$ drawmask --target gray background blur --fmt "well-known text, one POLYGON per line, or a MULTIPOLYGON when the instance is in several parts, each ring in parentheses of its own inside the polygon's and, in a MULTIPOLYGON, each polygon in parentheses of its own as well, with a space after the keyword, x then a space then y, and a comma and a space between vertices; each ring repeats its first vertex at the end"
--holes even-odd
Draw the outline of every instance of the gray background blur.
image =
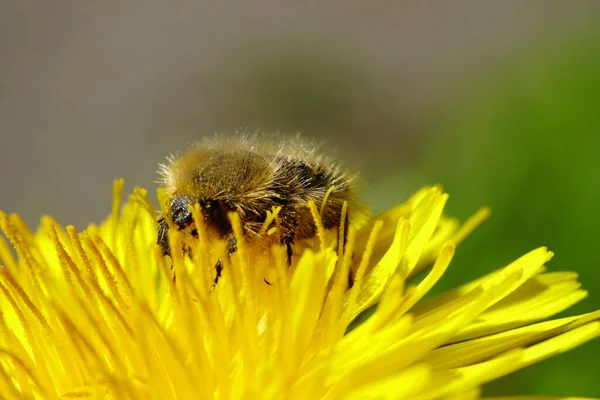
MULTIPOLYGON (((590 82, 599 74, 600 58, 589 58, 599 48, 600 1, 379 1, 243 2, 157 1, 0 1, 0 209, 21 214, 34 227, 42 214, 50 214, 62 223, 84 228, 89 222, 99 223, 109 212, 112 179, 124 176, 129 191, 134 185, 148 188, 153 199, 157 165, 166 155, 212 132, 231 132, 241 127, 297 132, 326 140, 348 164, 363 171, 366 199, 377 211, 398 203, 419 186, 439 182, 446 184, 452 196, 453 212, 464 218, 479 205, 490 204, 497 213, 494 220, 459 249, 451 280, 442 284, 438 291, 498 267, 540 244, 550 245, 562 257, 554 267, 580 270, 586 287, 600 291, 599 257, 593 249, 598 239, 600 194, 594 189, 599 141, 569 150, 572 121, 580 121, 582 135, 600 135, 597 111, 582 116, 578 112, 600 98, 597 92, 573 93, 570 79, 583 78, 582 88, 600 88, 590 82), (573 96, 582 103, 572 103, 573 118, 560 120, 566 125, 544 125, 549 118, 564 115, 565 105, 531 118, 531 103, 538 107, 573 96), (543 57, 579 62, 589 74, 569 70, 554 74, 543 57), (561 159, 567 166, 573 160, 589 160, 568 176, 548 175, 545 171, 562 168, 561 159), (554 143, 557 157, 539 161, 540 143, 554 143), (521 148, 525 135, 532 144, 521 148), (543 132, 535 139, 529 132, 543 132), (564 92, 555 90, 563 82, 564 92)), ((595 343, 489 386, 488 393, 531 393, 600 396, 596 364, 600 346, 595 343)), ((600 297, 593 295, 578 311, 598 308, 600 297)))
POLYGON ((449 83, 458 76, 477 74, 512 55, 526 51, 528 42, 539 36, 565 36, 579 25, 600 19, 600 1, 463 1, 455 2, 379 1, 283 2, 259 0, 251 2, 147 1, 2 1, 0 16, 0 165, 3 211, 21 213, 34 225, 42 213, 51 214, 62 223, 82 227, 92 221, 100 221, 109 210, 111 180, 123 176, 128 184, 153 188, 157 163, 172 151, 215 131, 232 131, 242 126, 298 131, 326 139, 346 158, 360 167, 371 163, 397 169, 418 151, 419 136, 428 134, 419 123, 422 118, 435 118, 433 107, 448 94, 449 83))

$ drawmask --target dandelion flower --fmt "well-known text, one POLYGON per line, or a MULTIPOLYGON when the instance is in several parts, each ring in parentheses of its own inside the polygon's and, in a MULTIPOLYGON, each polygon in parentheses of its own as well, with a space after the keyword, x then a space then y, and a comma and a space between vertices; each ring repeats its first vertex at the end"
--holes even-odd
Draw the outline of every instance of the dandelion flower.
MULTIPOLYGON (((277 246, 261 253, 240 241, 238 251, 225 263, 223 277, 211 291, 217 245, 202 237, 193 247, 193 259, 174 253, 172 259, 162 257, 156 244, 156 214, 139 188, 121 208, 122 180, 116 183, 112 215, 100 226, 91 226, 80 234, 72 227, 63 228, 46 216, 38 232, 30 232, 19 217, 0 214, 0 225, 8 241, 0 238, 0 397, 10 399, 400 399, 479 398, 481 384, 562 352, 600 335, 600 311, 562 319, 547 319, 587 296, 572 272, 547 272, 545 265, 553 255, 545 248, 535 249, 500 270, 444 294, 421 300, 449 267, 456 245, 489 214, 484 208, 463 224, 442 214, 447 197, 438 187, 424 188, 405 203, 350 231, 345 246, 322 230, 292 266, 288 268, 285 251, 277 246), (354 330, 347 329, 360 313, 377 303, 374 313, 354 330), (353 286, 348 287, 349 270, 354 276, 353 286)), ((241 232, 234 215, 233 228, 241 232)))

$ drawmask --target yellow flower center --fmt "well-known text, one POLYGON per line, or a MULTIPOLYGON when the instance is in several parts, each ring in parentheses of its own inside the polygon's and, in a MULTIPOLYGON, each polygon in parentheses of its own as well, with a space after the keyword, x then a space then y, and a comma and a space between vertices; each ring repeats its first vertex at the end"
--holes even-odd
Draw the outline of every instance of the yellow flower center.
MULTIPOLYGON (((320 226, 318 206, 312 205, 319 233, 289 268, 285 249, 278 246, 258 249, 240 239, 232 258, 223 257, 223 276, 212 291, 215 260, 222 255, 225 244, 210 239, 199 229, 199 240, 192 242, 192 258, 176 251, 165 259, 156 245, 156 213, 139 189, 120 210, 122 180, 115 183, 113 213, 103 225, 77 233, 73 227, 63 228, 45 216, 40 232, 30 233, 19 217, 0 214, 0 226, 16 252, 16 257, 0 236, 0 395, 6 398, 54 399, 79 398, 118 399, 349 399, 382 398, 424 399, 477 397, 481 384, 577 345, 600 334, 600 312, 540 322, 586 297, 572 272, 547 272, 544 265, 553 255, 544 248, 534 250, 503 269, 447 293, 421 300, 447 270, 457 245, 489 215, 484 208, 463 224, 442 214, 447 197, 438 187, 424 188, 405 203, 367 222, 357 229, 350 227, 346 244, 320 226), (363 311, 377 303, 372 315, 352 331, 348 327, 363 311), (414 276, 428 269, 422 280, 414 276), (354 277, 351 288, 348 284, 349 273, 354 277)), ((277 210, 270 214, 261 233, 272 234, 277 210)), ((236 237, 244 237, 236 215, 231 216, 236 237)), ((172 234, 173 248, 181 248, 182 235, 172 234)))

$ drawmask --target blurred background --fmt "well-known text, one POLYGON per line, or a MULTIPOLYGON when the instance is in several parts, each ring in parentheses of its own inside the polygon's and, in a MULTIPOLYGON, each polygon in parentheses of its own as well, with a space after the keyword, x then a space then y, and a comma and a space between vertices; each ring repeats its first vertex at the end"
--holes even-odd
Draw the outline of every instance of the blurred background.
MULTIPOLYGON (((98 223, 110 212, 112 179, 124 176, 129 189, 143 185, 154 195, 157 164, 168 154, 213 132, 232 132, 241 127, 305 134, 325 140, 349 166, 362 171, 365 198, 376 213, 398 203, 424 184, 442 183, 451 195, 448 212, 464 219, 482 205, 492 206, 493 217, 459 248, 450 271, 435 291, 441 291, 498 268, 539 245, 547 245, 557 254, 549 269, 577 270, 591 295, 568 313, 591 311, 600 307, 600 183, 600 1, 562 1, 538 0, 425 2, 411 1, 245 2, 145 1, 37 1, 1 1, 0 9, 0 209, 21 214, 34 227, 42 214, 50 214, 60 222, 82 228, 92 221, 98 223)), ((540 394, 600 396, 597 361, 599 340, 488 385, 485 394, 540 394)))

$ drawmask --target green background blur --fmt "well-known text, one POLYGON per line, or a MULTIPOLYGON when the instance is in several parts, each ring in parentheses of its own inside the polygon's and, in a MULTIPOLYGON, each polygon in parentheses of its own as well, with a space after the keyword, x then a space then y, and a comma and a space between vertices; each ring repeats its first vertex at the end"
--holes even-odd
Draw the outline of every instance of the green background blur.
MULTIPOLYGON (((230 132, 240 127, 298 132, 325 140, 349 166, 362 171, 364 199, 377 213, 402 201, 421 186, 440 182, 450 194, 447 212, 464 219, 484 204, 492 207, 493 216, 459 248, 448 273, 433 291, 442 291, 503 266, 533 248, 544 245, 557 253, 548 268, 577 271, 590 296, 565 314, 581 313, 600 308, 600 73, 600 1, 543 0, 423 2, 279 2, 260 0, 245 3, 167 2, 158 0, 86 2, 66 0, 59 3, 36 0, 28 2, 3 2, 0 13, 0 209, 20 213, 33 226, 45 212, 62 223, 84 228, 88 222, 99 222, 109 212, 111 180, 124 175, 129 190, 136 184, 153 190, 156 166, 166 155, 212 132, 230 132)), ((485 394, 538 394, 600 397, 598 365, 600 339, 485 386, 485 394)))
MULTIPOLYGON (((600 306, 600 253, 598 249, 600 228, 600 31, 588 31, 559 42, 543 40, 539 47, 519 60, 508 59, 504 64, 469 83, 470 89, 463 91, 456 87, 460 98, 444 111, 444 117, 430 126, 435 135, 428 140, 418 170, 431 181, 443 183, 451 196, 448 211, 463 218, 482 204, 491 205, 493 212, 492 218, 459 248, 452 271, 436 290, 452 287, 483 274, 540 245, 546 245, 557 254, 549 264, 551 270, 567 269, 578 272, 585 288, 590 292, 589 298, 562 314, 584 313, 600 306)), ((598 380, 598 357, 600 353, 600 341, 596 340, 569 352, 489 384, 485 393, 494 394, 520 393, 600 396, 600 384, 598 380)))
MULTIPOLYGON (((540 38, 531 51, 503 61, 494 68, 478 76, 456 81, 454 91, 449 91, 451 99, 444 99, 436 120, 421 121, 417 124, 429 133, 419 144, 419 156, 412 155, 405 170, 392 171, 374 168, 373 174, 385 174, 388 185, 400 182, 414 190, 425 182, 442 184, 450 196, 447 212, 465 219, 482 205, 491 205, 493 217, 460 246, 449 271, 430 294, 439 293, 474 279, 508 263, 530 250, 543 245, 555 252, 555 257, 548 265, 550 270, 569 270, 579 272, 582 284, 590 293, 588 298, 559 315, 565 316, 592 311, 600 306, 600 253, 598 249, 600 228, 600 28, 580 31, 560 41, 540 38)), ((600 396, 598 377, 598 357, 600 353, 600 341, 596 340, 573 350, 488 384, 483 390, 486 395, 537 394, 600 396)), ((372 203, 382 207, 391 202, 389 186, 378 183, 375 193, 370 193, 372 203)))

